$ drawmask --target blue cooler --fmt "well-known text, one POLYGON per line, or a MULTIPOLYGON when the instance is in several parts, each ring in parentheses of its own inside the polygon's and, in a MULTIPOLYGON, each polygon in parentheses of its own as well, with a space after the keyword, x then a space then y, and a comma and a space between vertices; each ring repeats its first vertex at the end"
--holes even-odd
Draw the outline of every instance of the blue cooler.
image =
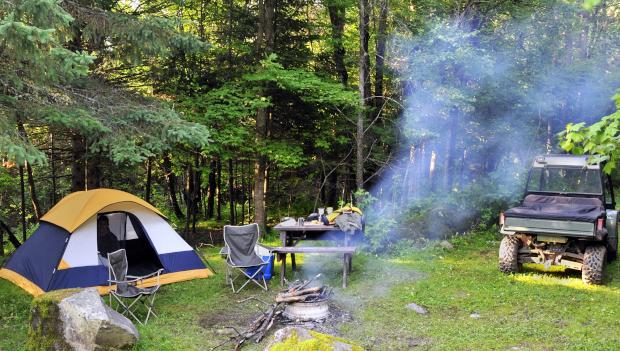
MULTIPOLYGON (((274 263, 274 255, 270 253, 267 249, 261 246, 257 245, 255 249, 256 253, 264 260, 262 261, 268 262, 268 263, 263 270, 263 272, 258 274, 255 278, 260 280, 264 276, 264 280, 269 280, 272 278, 272 274, 274 263)), ((245 270, 248 275, 252 276, 258 269, 257 267, 252 267, 250 268, 246 268, 245 270)))

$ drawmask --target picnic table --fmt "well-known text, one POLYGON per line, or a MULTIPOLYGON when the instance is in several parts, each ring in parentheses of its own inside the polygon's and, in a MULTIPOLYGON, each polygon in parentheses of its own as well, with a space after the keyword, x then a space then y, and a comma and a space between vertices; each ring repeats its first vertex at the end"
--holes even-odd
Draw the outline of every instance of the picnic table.
POLYGON ((282 247, 272 248, 274 252, 278 254, 278 260, 281 261, 280 280, 281 286, 284 286, 284 281, 286 266, 286 255, 291 254, 291 265, 293 270, 296 270, 295 253, 322 253, 343 254, 343 287, 347 286, 347 277, 348 273, 351 269, 351 263, 352 255, 357 249, 353 246, 348 246, 352 235, 342 232, 341 229, 334 225, 314 224, 306 223, 303 225, 288 225, 278 224, 273 228, 279 232, 282 247), (325 236, 333 238, 343 237, 343 246, 302 247, 294 247, 302 240, 322 240, 325 236))

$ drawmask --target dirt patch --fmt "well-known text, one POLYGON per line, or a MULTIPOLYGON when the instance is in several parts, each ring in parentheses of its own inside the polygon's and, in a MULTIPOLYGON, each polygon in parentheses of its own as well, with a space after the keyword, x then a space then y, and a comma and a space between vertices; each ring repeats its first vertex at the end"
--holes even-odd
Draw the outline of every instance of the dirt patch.
POLYGON ((258 316, 260 312, 252 310, 234 309, 229 309, 225 310, 211 311, 209 313, 202 316, 199 320, 199 324, 202 328, 209 329, 219 329, 230 326, 237 327, 243 327, 258 316))

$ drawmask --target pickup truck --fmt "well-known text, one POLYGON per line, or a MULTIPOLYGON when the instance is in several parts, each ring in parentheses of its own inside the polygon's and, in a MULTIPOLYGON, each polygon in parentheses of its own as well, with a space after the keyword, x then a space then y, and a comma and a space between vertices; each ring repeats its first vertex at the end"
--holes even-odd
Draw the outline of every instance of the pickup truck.
POLYGON ((611 178, 602 172, 602 164, 591 164, 586 156, 558 155, 536 156, 529 173, 525 193, 521 205, 510 209, 500 214, 500 231, 503 235, 499 251, 499 270, 505 273, 515 273, 520 271, 523 263, 543 264, 547 268, 554 265, 563 266, 569 269, 581 271, 583 281, 588 284, 602 284, 606 262, 616 257, 618 241, 618 212, 616 211, 611 178))

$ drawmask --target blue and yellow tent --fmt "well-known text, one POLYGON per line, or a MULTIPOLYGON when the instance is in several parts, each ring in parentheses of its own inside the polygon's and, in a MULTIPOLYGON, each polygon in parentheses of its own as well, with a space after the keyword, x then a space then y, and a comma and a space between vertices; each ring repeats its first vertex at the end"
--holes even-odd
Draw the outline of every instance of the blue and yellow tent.
MULTIPOLYGON (((104 260, 98 249, 97 219, 103 215, 108 218, 110 232, 115 235, 121 247, 126 249, 129 266, 129 275, 141 275, 163 268, 163 273, 160 277, 160 282, 164 284, 199 278, 205 278, 213 274, 204 264, 190 245, 185 242, 155 207, 133 195, 122 191, 110 189, 97 189, 72 193, 64 198, 42 217, 38 228, 29 239, 25 241, 0 270, 0 277, 9 280, 35 296, 52 290, 81 287, 96 287, 102 295, 109 291, 108 280, 108 270, 104 260)), ((154 285, 155 281, 144 280, 141 285, 146 286, 154 285)))

